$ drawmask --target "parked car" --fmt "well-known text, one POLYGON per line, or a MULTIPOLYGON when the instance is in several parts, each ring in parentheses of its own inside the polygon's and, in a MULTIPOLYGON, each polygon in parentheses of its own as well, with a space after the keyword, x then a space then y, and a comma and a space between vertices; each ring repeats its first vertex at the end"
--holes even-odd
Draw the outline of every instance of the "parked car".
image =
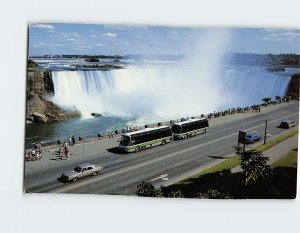
POLYGON ((288 129, 292 127, 295 127, 295 121, 285 120, 286 121, 282 121, 279 127, 281 128, 288 129))
POLYGON ((61 180, 66 181, 71 181, 75 182, 79 179, 88 176, 94 176, 98 174, 103 171, 103 168, 101 166, 97 166, 89 163, 82 163, 84 164, 80 164, 74 167, 73 170, 68 170, 62 173, 61 180))
POLYGON ((247 134, 246 137, 245 142, 247 143, 251 143, 251 144, 257 141, 260 141, 261 140, 261 136, 255 133, 249 133, 251 134, 247 134))

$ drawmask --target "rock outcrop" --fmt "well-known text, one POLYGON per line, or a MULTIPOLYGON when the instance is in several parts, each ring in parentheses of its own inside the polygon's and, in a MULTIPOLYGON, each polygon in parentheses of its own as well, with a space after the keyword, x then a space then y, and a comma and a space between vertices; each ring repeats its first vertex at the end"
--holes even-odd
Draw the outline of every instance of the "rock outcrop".
POLYGON ((36 123, 45 123, 49 120, 48 119, 45 115, 38 112, 35 112, 32 114, 33 118, 33 122, 36 123))
POLYGON ((43 70, 39 69, 33 61, 29 60, 28 63, 28 67, 26 91, 26 98, 27 102, 26 104, 27 108, 26 117, 28 122, 41 123, 56 121, 62 121, 72 117, 76 117, 80 115, 79 111, 68 112, 64 111, 47 99, 54 93, 54 89, 53 84, 51 77, 51 71, 43 70))
POLYGON ((300 79, 300 73, 294 73, 296 74, 292 75, 288 88, 288 94, 290 95, 299 97, 299 93, 300 79))

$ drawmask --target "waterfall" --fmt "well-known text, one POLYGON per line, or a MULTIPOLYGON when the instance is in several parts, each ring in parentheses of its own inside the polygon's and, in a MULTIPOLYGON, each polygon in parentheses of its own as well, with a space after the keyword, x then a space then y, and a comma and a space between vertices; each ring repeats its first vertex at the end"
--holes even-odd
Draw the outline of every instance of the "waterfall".
POLYGON ((132 66, 122 69, 106 71, 97 70, 91 71, 52 71, 52 77, 54 88, 54 96, 52 101, 62 107, 68 109, 76 108, 82 112, 83 117, 90 117, 92 112, 100 113, 105 115, 124 116, 135 116, 142 117, 146 115, 156 116, 161 119, 167 119, 185 116, 197 115, 223 109, 229 107, 234 107, 260 103, 262 98, 267 97, 283 96, 289 83, 290 77, 267 72, 261 68, 250 67, 243 69, 229 69, 219 70, 210 68, 207 70, 201 69, 192 71, 186 67, 181 66, 177 67, 149 66, 132 66))

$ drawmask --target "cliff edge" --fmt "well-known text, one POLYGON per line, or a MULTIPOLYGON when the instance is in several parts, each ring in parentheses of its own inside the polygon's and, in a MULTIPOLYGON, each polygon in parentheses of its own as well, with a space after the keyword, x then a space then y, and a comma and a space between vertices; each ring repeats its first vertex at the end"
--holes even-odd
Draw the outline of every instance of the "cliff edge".
POLYGON ((31 60, 28 60, 27 69, 27 74, 26 97, 26 116, 27 122, 42 123, 57 121, 62 121, 68 119, 72 117, 76 117, 81 114, 77 111, 71 112, 67 112, 63 110, 48 100, 54 93, 54 89, 53 84, 51 77, 51 71, 43 70, 39 69, 36 63, 31 60))

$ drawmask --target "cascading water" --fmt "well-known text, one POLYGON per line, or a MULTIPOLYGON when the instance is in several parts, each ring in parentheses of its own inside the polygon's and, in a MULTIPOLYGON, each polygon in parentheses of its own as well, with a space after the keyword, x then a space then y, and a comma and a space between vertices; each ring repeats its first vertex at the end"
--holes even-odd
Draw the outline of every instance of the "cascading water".
POLYGON ((75 108, 81 111, 84 117, 90 117, 92 111, 106 115, 144 117, 146 116, 158 119, 172 119, 187 116, 197 115, 227 108, 260 103, 262 98, 269 97, 273 98, 277 95, 284 96, 290 77, 268 72, 261 67, 249 67, 241 69, 227 69, 219 70, 211 68, 205 71, 199 70, 198 73, 183 66, 165 67, 140 67, 132 66, 124 69, 105 71, 53 71, 52 76, 55 94, 53 98, 53 102, 65 108, 75 108))
POLYGON ((274 96, 279 96, 283 97, 286 93, 289 82, 292 77, 277 73, 271 73, 266 71, 264 67, 258 67, 256 66, 252 67, 250 66, 246 68, 228 69, 225 73, 223 78, 220 82, 222 86, 220 88, 220 94, 225 98, 225 104, 219 107, 224 107, 240 106, 257 104, 261 103, 263 98, 271 98, 275 99, 274 96))

